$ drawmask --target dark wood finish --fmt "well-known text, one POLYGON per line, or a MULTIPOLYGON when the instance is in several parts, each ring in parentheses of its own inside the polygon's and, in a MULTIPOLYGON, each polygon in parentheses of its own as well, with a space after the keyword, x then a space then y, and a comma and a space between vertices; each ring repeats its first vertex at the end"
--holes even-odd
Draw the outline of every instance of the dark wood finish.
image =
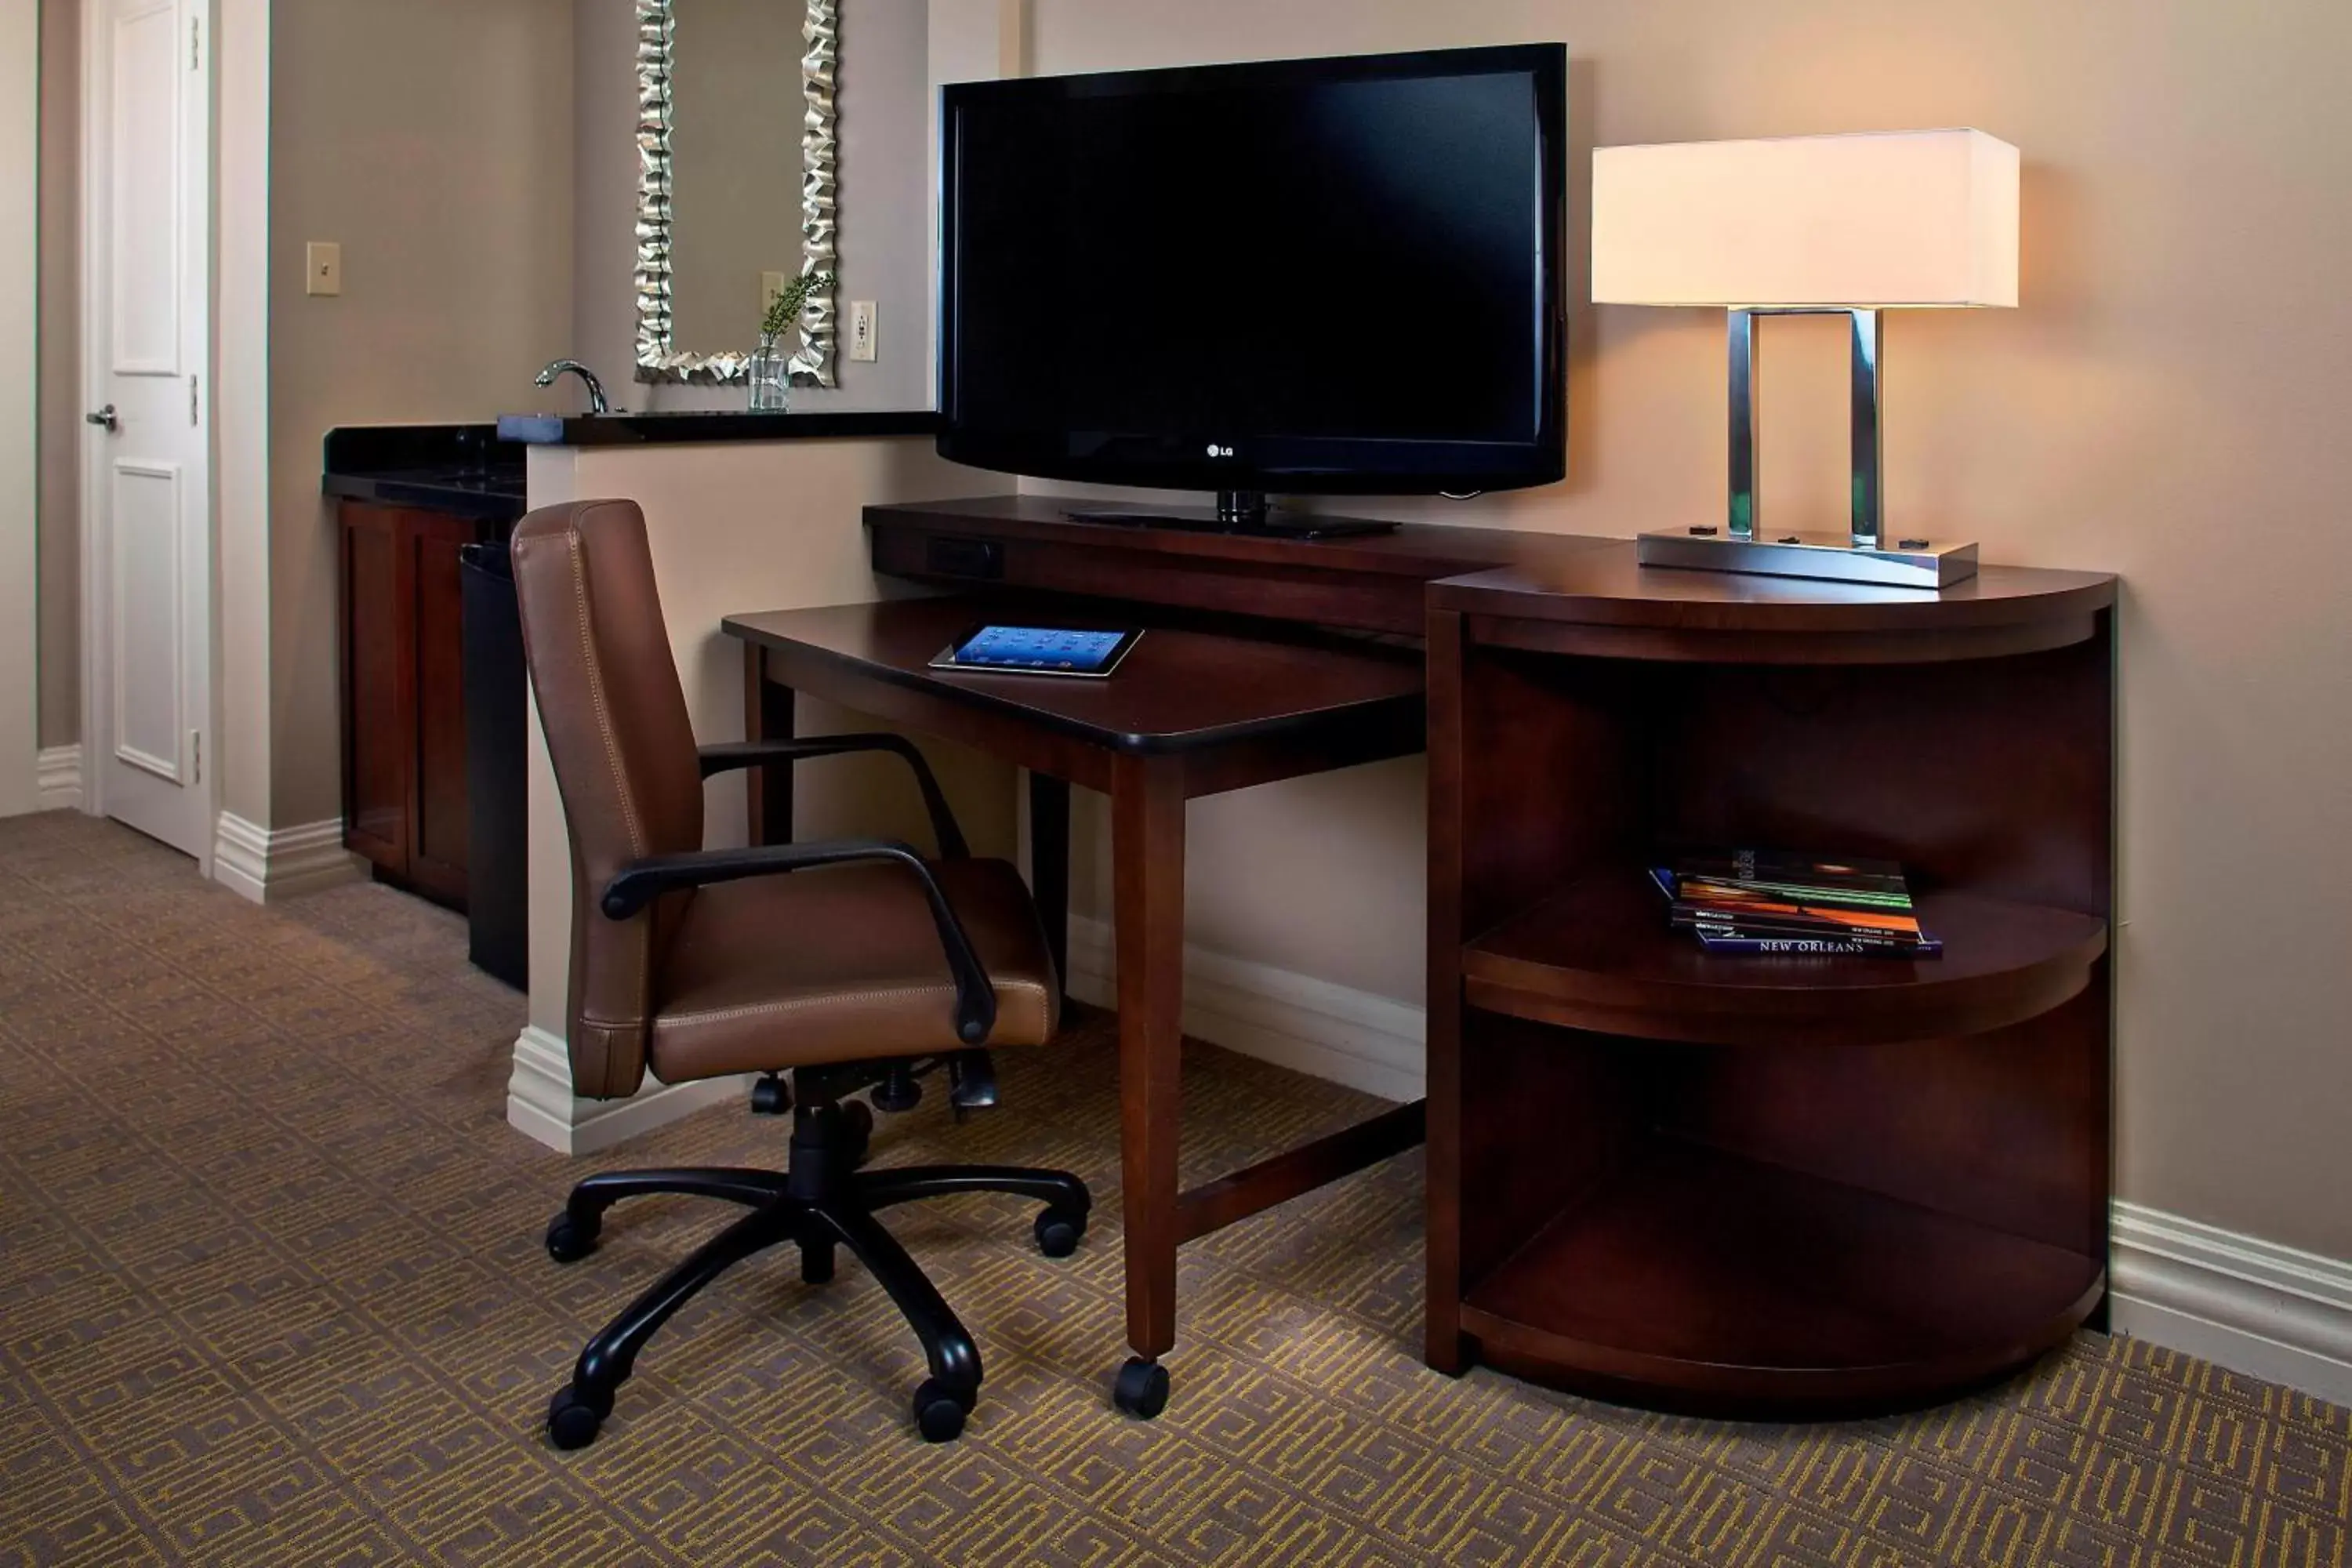
POLYGON ((1947 943, 1943 957, 1911 961, 1862 956, 1726 957, 1704 952, 1689 934, 1665 926, 1663 897, 1641 870, 1631 867, 1581 879, 1557 897, 1466 944, 1462 962, 1468 999, 1475 1005, 1572 1028, 1638 1037, 1729 1045, 1853 1044, 1914 1039, 1927 1032, 1971 1034, 2021 1022, 2056 1007, 2084 989, 2106 946, 2105 922, 2090 915, 1959 892, 1925 893, 1917 900, 1922 927, 1947 943))
MULTIPOLYGON (((1422 663, 1409 651, 1258 622, 1156 621, 1108 681, 932 671, 929 660, 974 624, 1035 616, 1035 600, 1005 597, 927 599, 730 617, 723 629, 746 644, 746 731, 758 736, 791 721, 769 694, 788 688, 987 752, 1031 770, 1033 879, 1057 964, 1066 961, 1069 787, 1075 782, 1111 796, 1122 1116, 1122 1175, 1129 1342, 1138 1355, 1157 1359, 1175 1344, 1177 1249, 1181 1243, 1395 1153, 1420 1137, 1419 1107, 1387 1114, 1185 1193, 1178 1190, 1186 803, 1191 798, 1416 752, 1423 743, 1422 663)), ((1133 624, 1133 595, 1118 606, 1095 605, 1097 624, 1133 624)), ((755 793, 753 835, 775 831, 776 805, 755 793)))
POLYGON ((370 860, 381 879, 461 910, 465 907, 470 826, 462 660, 462 604, 457 551, 497 525, 467 517, 346 500, 339 503, 341 547, 341 705, 345 845, 370 860))
MULTIPOLYGON (((751 741, 792 739, 795 732, 795 695, 791 687, 769 677, 764 649, 749 641, 744 645, 745 676, 745 740, 751 741)), ((793 768, 785 766, 746 770, 748 843, 757 846, 791 842, 793 835, 793 768)))
POLYGON ((1864 1412, 1915 1400, 1922 1389, 1968 1389, 2037 1356, 2072 1333, 2104 1286, 2102 1263, 2081 1253, 1910 1205, 1866 1190, 1696 1145, 1660 1139, 1628 1160, 1621 1175, 1587 1201, 1570 1206, 1474 1287, 1463 1307, 1465 1325, 1489 1352, 1581 1374, 1654 1404, 1747 1416, 1864 1412))
POLYGON ((1066 781, 1043 773, 1028 774, 1031 869, 1034 895, 1056 975, 1066 993, 1068 982, 1067 950, 1070 839, 1070 786, 1066 781))
POLYGON ((2104 574, 1992 566, 1942 592, 1832 584, 1724 573, 1642 567, 1631 542, 1613 542, 1454 578, 1431 591, 1430 606, 1472 616, 1472 640, 1573 656, 1673 662, 1895 665, 1994 658, 2084 642, 2094 635, 2094 617, 2115 604, 2115 579, 2104 574))
POLYGON ((1386 535, 1307 541, 1073 521, 1066 499, 1030 495, 868 507, 865 512, 876 570, 917 581, 1086 595, 1418 637, 1423 632, 1423 586, 1431 581, 1503 565, 1570 557, 1612 542, 1492 529, 1410 524, 1386 535))
POLYGON ((1975 584, 1939 595, 1639 569, 1628 547, 1431 587, 1430 1363, 1454 1372, 1476 1360, 1606 1397, 1724 1415, 1825 1414, 1931 1402, 2025 1363, 2101 1309, 2109 1210, 2114 793, 2113 580, 2088 574, 1989 569, 1975 584), (1903 860, 1947 955, 1936 962, 1710 956, 1669 930, 1643 869, 1681 845, 1756 844, 1903 860))
POLYGON ((1116 949, 1122 1127, 1121 1146, 1129 1343, 1138 1355, 1154 1360, 1173 1347, 1177 1247, 1181 1238, 1178 1181, 1180 1127, 1185 816, 1181 773, 1168 760, 1130 754, 1117 759, 1112 801, 1116 949))
POLYGON ((1425 1100, 1402 1106, 1182 1193, 1179 1200, 1179 1241, 1191 1240, 1222 1228, 1422 1144, 1425 1136, 1425 1100))
POLYGON ((935 698, 1111 753, 1230 752, 1237 742, 1282 741, 1318 731, 1335 716, 1360 728, 1368 718, 1407 720, 1418 741, 1423 679, 1419 659, 1387 648, 1299 636, 1286 641, 1167 626, 1151 626, 1111 679, 1099 680, 932 670, 929 662, 956 638, 983 621, 1019 616, 1025 607, 975 597, 945 597, 731 616, 721 624, 727 634, 769 648, 777 677, 800 689, 815 689, 797 674, 830 668, 834 680, 895 686, 916 699, 935 698))

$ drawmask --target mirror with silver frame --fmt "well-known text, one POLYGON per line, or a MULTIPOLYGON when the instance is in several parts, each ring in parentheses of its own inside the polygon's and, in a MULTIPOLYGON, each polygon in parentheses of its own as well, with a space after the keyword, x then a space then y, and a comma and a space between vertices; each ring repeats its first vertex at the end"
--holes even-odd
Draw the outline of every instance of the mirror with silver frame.
MULTIPOLYGON (((744 384, 766 303, 791 276, 836 269, 836 176, 835 112, 839 0, 635 0, 638 29, 637 379, 645 383, 744 384)), ((825 289, 811 293, 795 331, 783 338, 793 385, 834 386, 836 300, 825 289)))

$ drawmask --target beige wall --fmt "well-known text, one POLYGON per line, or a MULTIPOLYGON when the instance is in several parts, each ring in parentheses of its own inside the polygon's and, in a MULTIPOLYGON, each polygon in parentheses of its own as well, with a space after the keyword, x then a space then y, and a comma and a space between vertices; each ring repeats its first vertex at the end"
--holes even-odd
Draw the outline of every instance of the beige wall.
POLYGON ((36 590, 38 552, 36 491, 38 363, 37 216, 40 192, 39 17, 37 0, 0 0, 0 816, 30 809, 38 802, 35 760, 38 746, 38 668, 36 590))
POLYGON ((72 744, 79 734, 79 468, 81 449, 79 279, 80 19, 79 0, 40 0, 40 191, 38 531, 39 743, 45 748, 72 744))
MULTIPOLYGON (((792 406, 799 411, 928 408, 933 401, 929 367, 930 270, 928 225, 931 205, 926 0, 842 0, 838 86, 840 302, 845 331, 849 300, 874 300, 880 309, 877 362, 861 364, 838 354, 835 389, 795 388, 792 406)), ((576 69, 577 292, 571 350, 598 371, 615 405, 642 411, 743 407, 745 389, 635 384, 635 207, 637 176, 634 0, 578 0, 576 69)), ((511 406, 571 411, 580 406, 576 385, 511 406)), ((753 347, 757 333, 743 342, 680 342, 699 352, 753 347)), ((782 88, 796 98, 800 90, 797 56, 782 88)), ((786 189, 778 195, 797 223, 798 189, 786 189)), ((796 0, 776 1, 797 11, 796 0)))
MULTIPOLYGON (((2352 1257, 2352 1163, 2342 1153, 2352 1082, 2341 975, 2352 914, 2336 890, 2352 834, 2352 629, 2337 569, 2352 455, 2340 432, 2352 300, 2342 281, 2352 242, 2352 104, 2340 89, 2352 12, 2336 0, 1911 3, 1907 0, 1686 0, 1665 5, 1533 0, 1034 0, 1032 48, 1038 71, 1542 39, 1569 44, 1577 164, 1599 143, 1974 124, 2018 144, 2025 153, 2024 308, 2013 312, 1904 315, 1888 325, 1888 490, 1892 515, 1933 534, 1971 533, 1994 561, 2110 569, 2124 575, 2119 1188, 2132 1201, 2337 1258, 2352 1257)), ((1418 768, 1399 766, 1213 801, 1193 811, 1195 936, 1208 945, 1403 998, 1417 994, 1422 800, 1418 768)), ((1721 314, 1585 307, 1573 320, 1571 479, 1559 488, 1471 503, 1396 502, 1390 514, 1602 535, 1715 519, 1723 502, 1721 314)), ((1776 321, 1767 336, 1766 506, 1782 519, 1839 516, 1843 412, 1835 334, 1776 321)))
POLYGON ((334 535, 319 494, 321 437, 334 425, 483 420, 530 404, 536 370, 569 347, 572 299, 572 0, 277 0, 271 10, 269 164, 269 826, 284 828, 340 815, 334 535), (343 246, 343 294, 338 299, 304 296, 304 244, 314 239, 343 246))

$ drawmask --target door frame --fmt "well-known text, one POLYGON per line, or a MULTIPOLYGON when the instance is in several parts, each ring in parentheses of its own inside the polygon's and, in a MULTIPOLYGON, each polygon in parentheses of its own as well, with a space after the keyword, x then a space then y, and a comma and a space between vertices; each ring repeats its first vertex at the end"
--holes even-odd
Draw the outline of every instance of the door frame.
MULTIPOLYGON (((202 810, 202 829, 195 855, 200 877, 212 879, 220 811, 221 693, 218 680, 220 522, 217 435, 217 319, 213 299, 218 198, 218 67, 213 0, 169 0, 202 63, 192 70, 205 107, 201 156, 183 158, 179 195, 202 265, 182 279, 181 321, 202 322, 201 348, 191 358, 199 377, 199 427, 205 456, 203 482, 186 490, 205 507, 204 625, 198 637, 185 639, 200 690, 195 707, 203 738, 193 787, 202 810)), ((100 501, 107 470, 107 441, 95 426, 82 430, 79 505, 81 809, 89 816, 106 816, 104 742, 112 723, 111 664, 108 637, 99 634, 110 622, 110 538, 100 539, 100 501)), ((94 225, 109 198, 97 150, 103 142, 102 116, 110 109, 110 83, 100 89, 101 41, 109 7, 102 0, 83 0, 80 9, 81 119, 79 153, 80 196, 80 407, 86 411, 105 401, 104 334, 98 326, 107 299, 94 225)))

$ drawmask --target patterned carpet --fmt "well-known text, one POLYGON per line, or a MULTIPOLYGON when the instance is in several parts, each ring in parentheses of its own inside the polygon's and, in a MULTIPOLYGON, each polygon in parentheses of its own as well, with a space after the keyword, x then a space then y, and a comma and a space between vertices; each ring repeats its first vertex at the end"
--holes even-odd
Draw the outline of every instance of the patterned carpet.
MULTIPOLYGON (((847 1259, 835 1284, 802 1287, 790 1250, 731 1274, 657 1337, 594 1447, 560 1456, 539 1423, 581 1340, 718 1217, 688 1201, 648 1200, 614 1210, 596 1257, 562 1270, 541 1251, 540 1228, 580 1170, 504 1127, 504 1086, 520 999, 466 967, 458 921, 384 889, 358 885, 266 911, 197 881, 187 862, 116 826, 56 814, 0 824, 0 1554, 6 1563, 1039 1563, 2091 1564, 2344 1564, 2352 1498, 2352 1414, 2134 1342, 2085 1336, 2019 1384, 1924 1416, 1814 1428, 1698 1424, 1587 1404, 1482 1372, 1455 1384, 1417 1363, 1419 1161, 1408 1158, 1187 1248, 1171 1408, 1148 1426, 1109 1409, 1104 1381, 1121 1355, 1113 1064, 1099 1016, 1063 1048, 1007 1056, 1004 1110, 957 1128, 938 1103, 881 1123, 878 1161, 959 1158, 1067 1164, 1096 1184, 1098 1224, 1076 1258, 1049 1263, 1029 1245, 1027 1207, 984 1198, 894 1211, 890 1220, 977 1333, 989 1370, 982 1405, 960 1444, 932 1448, 911 1435, 906 1404, 920 1363, 886 1299, 847 1259)), ((1202 1047, 1190 1058, 1188 1164, 1206 1171, 1362 1113, 1369 1100, 1202 1047)), ((780 1126, 721 1107, 600 1163, 777 1163, 780 1126)))

